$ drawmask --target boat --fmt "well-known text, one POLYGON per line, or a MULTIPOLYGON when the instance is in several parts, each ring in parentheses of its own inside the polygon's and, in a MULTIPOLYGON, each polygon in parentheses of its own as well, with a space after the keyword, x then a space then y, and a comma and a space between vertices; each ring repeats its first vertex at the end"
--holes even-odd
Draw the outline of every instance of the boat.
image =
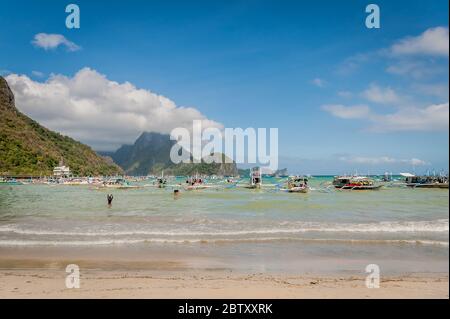
POLYGON ((429 188, 444 189, 448 189, 448 184, 449 180, 448 176, 443 175, 435 176, 417 176, 413 174, 407 173, 400 173, 401 176, 405 177, 405 183, 407 187, 416 188, 429 188))
POLYGON ((393 175, 391 171, 391 173, 387 172, 386 171, 381 179, 382 182, 392 182, 393 180, 393 175))
POLYGON ((0 181, 0 185, 23 185, 24 183, 13 178, 5 179, 1 178, 0 181))
POLYGON ((167 179, 164 178, 164 170, 161 175, 161 177, 157 178, 156 182, 156 186, 159 188, 165 188, 167 183, 167 179))
POLYGON ((87 179, 77 178, 70 178, 72 179, 65 180, 61 183, 64 185, 76 186, 85 185, 89 185, 89 181, 87 179))
POLYGON ((333 181, 333 186, 338 189, 345 190, 376 190, 380 189, 383 185, 376 185, 374 181, 368 177, 362 176, 336 176, 333 181))
POLYGON ((307 193, 309 190, 308 182, 308 178, 304 176, 290 176, 287 183, 287 189, 286 191, 290 193, 307 193))
POLYGON ((194 177, 192 177, 186 180, 186 184, 184 188, 187 190, 197 190, 204 189, 208 188, 207 184, 206 186, 203 179, 196 176, 194 177))
POLYGON ((134 185, 130 185, 129 182, 122 178, 111 178, 111 179, 104 181, 103 184, 100 185, 99 188, 105 188, 124 189, 128 189, 141 188, 141 186, 134 185))
POLYGON ((260 189, 262 185, 262 178, 261 171, 260 167, 255 167, 251 169, 250 174, 250 183, 243 187, 250 189, 260 189))

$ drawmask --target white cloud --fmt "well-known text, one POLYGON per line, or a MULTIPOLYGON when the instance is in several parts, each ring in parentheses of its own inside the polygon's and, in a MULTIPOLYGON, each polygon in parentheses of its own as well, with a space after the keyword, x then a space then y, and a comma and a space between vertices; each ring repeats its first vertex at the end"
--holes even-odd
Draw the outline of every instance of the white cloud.
POLYGON ((436 61, 431 60, 421 61, 413 60, 415 61, 407 60, 400 60, 393 63, 387 67, 386 71, 391 74, 403 76, 409 76, 417 80, 422 80, 428 78, 430 78, 445 72, 447 68, 443 68, 442 65, 436 63, 436 61))
POLYGON ((404 108, 392 114, 380 115, 374 115, 371 119, 374 123, 373 130, 378 131, 441 131, 448 130, 449 126, 449 103, 431 105, 424 108, 411 107, 409 108, 404 108))
POLYGON ((449 31, 448 27, 438 27, 434 28, 430 28, 418 36, 405 38, 392 45, 389 52, 395 56, 406 55, 420 55, 443 56, 448 57, 449 53, 449 31))
POLYGON ((17 107, 23 112, 47 127, 86 143, 99 150, 112 150, 125 143, 132 143, 141 132, 146 131, 169 133, 175 127, 182 127, 191 128, 193 119, 202 120, 203 127, 223 127, 218 123, 208 119, 196 109, 191 107, 179 107, 174 102, 167 98, 144 89, 139 89, 129 82, 120 83, 110 80, 105 76, 89 68, 83 68, 72 77, 60 75, 53 75, 44 83, 35 81, 24 75, 11 74, 6 78, 15 95, 17 107))
POLYGON ((400 103, 401 99, 393 89, 389 87, 383 88, 378 86, 374 84, 371 85, 362 93, 363 97, 364 97, 368 100, 375 103, 386 104, 395 104, 400 103))
POLYGON ((330 113, 336 117, 344 119, 359 119, 368 117, 370 114, 370 108, 366 105, 346 106, 338 104, 335 104, 331 105, 326 105, 322 106, 322 109, 330 113))
POLYGON ((427 95, 434 96, 448 100, 449 96, 449 88, 448 84, 440 83, 437 83, 433 84, 415 84, 413 85, 413 89, 419 92, 427 95))
POLYGON ((326 82, 322 79, 318 78, 316 78, 312 80, 312 84, 314 84, 316 86, 321 88, 324 87, 326 82))
POLYGON ((339 159, 342 161, 353 164, 377 165, 386 164, 406 164, 415 166, 419 166, 430 165, 427 162, 420 159, 415 158, 407 159, 398 159, 386 156, 374 157, 365 157, 357 156, 355 157, 340 157, 339 159))
POLYGON ((70 41, 60 34, 55 34, 39 33, 34 36, 32 43, 36 46, 44 49, 45 50, 55 49, 61 45, 65 46, 68 51, 76 51, 82 49, 78 45, 70 41))
POLYGON ((325 105, 321 108, 334 116, 343 119, 355 119, 366 120, 372 123, 368 130, 376 132, 399 131, 444 131, 449 129, 449 103, 431 105, 423 108, 415 107, 404 107, 393 113, 383 114, 377 114, 372 112, 369 106, 364 105, 360 106, 330 105, 325 105))

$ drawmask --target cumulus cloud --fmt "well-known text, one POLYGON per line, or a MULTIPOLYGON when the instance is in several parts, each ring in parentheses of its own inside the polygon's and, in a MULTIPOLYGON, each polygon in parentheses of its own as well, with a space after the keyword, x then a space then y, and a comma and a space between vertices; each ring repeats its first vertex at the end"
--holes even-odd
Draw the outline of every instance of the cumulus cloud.
POLYGON ((368 117, 370 114, 370 108, 366 105, 346 106, 338 104, 334 104, 330 105, 326 105, 322 106, 322 109, 330 113, 336 117, 344 119, 359 119, 368 117))
POLYGON ((346 157, 344 156, 339 158, 340 160, 348 163, 357 164, 375 165, 386 164, 406 164, 415 166, 419 166, 430 165, 426 161, 419 159, 415 158, 407 159, 398 159, 386 156, 374 157, 363 157, 359 156, 353 157, 346 157))
POLYGON ((395 56, 408 55, 423 55, 440 56, 449 57, 449 31, 448 27, 437 27, 428 29, 418 36, 405 38, 392 45, 389 52, 395 56))
POLYGON ((60 34, 55 34, 39 33, 34 36, 32 43, 37 47, 43 48, 44 50, 48 50, 55 49, 60 46, 64 46, 69 51, 76 51, 81 49, 81 47, 74 43, 75 42, 70 41, 60 34))
POLYGON ((151 131, 163 133, 169 133, 174 127, 181 127, 192 128, 192 120, 201 120, 203 127, 215 127, 222 128, 221 124, 208 119, 195 108, 178 106, 168 98, 154 93, 148 90, 137 88, 129 82, 119 83, 109 79, 95 70, 88 68, 83 68, 72 77, 61 75, 53 75, 45 82, 37 82, 24 75, 11 74, 6 78, 15 95, 17 107, 23 112, 47 127, 86 143, 98 150, 112 150, 125 143, 132 143, 142 131, 151 131))

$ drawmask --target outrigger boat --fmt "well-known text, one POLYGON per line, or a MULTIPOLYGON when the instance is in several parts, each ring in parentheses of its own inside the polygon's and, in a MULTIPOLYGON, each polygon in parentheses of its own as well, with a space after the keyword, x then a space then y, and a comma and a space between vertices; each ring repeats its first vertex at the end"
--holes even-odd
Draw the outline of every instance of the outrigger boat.
POLYGON ((187 190, 197 190, 204 189, 208 188, 207 184, 206 186, 203 179, 196 176, 197 177, 192 177, 187 180, 186 181, 186 185, 184 188, 187 190))
POLYGON ((159 188, 165 188, 167 183, 167 179, 164 178, 164 172, 162 172, 161 177, 157 178, 156 182, 156 186, 159 188))
POLYGON ((0 180, 0 184, 3 185, 23 185, 24 183, 13 178, 11 179, 5 179, 1 178, 0 180))
POLYGON ((64 185, 76 186, 83 185, 89 185, 89 181, 87 179, 77 178, 73 178, 65 180, 61 183, 64 185))
POLYGON ((338 176, 333 179, 333 184, 335 188, 343 190, 376 190, 380 189, 383 185, 376 185, 373 180, 367 177, 361 176, 338 176))
POLYGON ((97 187, 102 188, 106 188, 125 189, 130 189, 141 188, 141 186, 134 185, 130 185, 125 179, 121 178, 113 178, 103 182, 104 183, 97 187))
POLYGON ((401 176, 405 177, 406 186, 413 188, 431 188, 448 189, 448 176, 416 176, 412 174, 408 173, 400 173, 401 176))
POLYGON ((260 189, 262 185, 262 178, 261 171, 260 167, 255 167, 251 169, 250 176, 250 184, 243 187, 250 189, 260 189))
POLYGON ((287 187, 286 191, 292 193, 307 193, 309 190, 308 182, 308 178, 307 178, 303 176, 290 176, 287 183, 287 187))

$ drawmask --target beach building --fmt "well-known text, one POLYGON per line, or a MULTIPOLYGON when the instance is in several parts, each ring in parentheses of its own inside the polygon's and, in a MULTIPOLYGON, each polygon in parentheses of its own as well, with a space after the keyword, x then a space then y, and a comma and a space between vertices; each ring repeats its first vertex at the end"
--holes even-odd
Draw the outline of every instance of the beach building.
POLYGON ((54 167, 53 172, 53 176, 57 178, 61 178, 68 177, 70 174, 70 168, 67 166, 65 166, 63 160, 61 160, 59 164, 59 166, 54 167))

